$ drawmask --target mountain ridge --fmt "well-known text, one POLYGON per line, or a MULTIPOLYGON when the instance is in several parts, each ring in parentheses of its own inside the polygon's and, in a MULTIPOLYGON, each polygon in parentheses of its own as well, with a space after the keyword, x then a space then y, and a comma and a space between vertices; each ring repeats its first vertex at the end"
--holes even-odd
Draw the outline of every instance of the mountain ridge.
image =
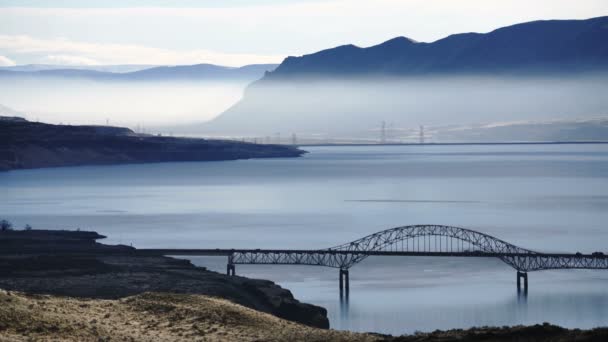
POLYGON ((459 33, 428 43, 404 37, 396 37, 368 48, 348 44, 297 57, 287 57, 277 68, 249 86, 241 100, 202 127, 203 131, 227 134, 274 134, 281 131, 315 135, 358 134, 377 135, 381 121, 392 122, 405 126, 460 124, 499 121, 560 119, 606 114, 608 103, 601 95, 608 85, 608 16, 581 20, 544 20, 518 24, 496 29, 487 33, 459 33), (252 120, 257 123, 254 127, 241 124, 252 120))
POLYGON ((124 72, 116 72, 108 71, 94 67, 88 69, 83 67, 67 67, 46 68, 27 70, 26 66, 21 66, 15 70, 10 68, 0 68, 0 77, 7 77, 20 78, 24 77, 33 78, 51 78, 55 77, 70 78, 77 78, 99 80, 135 81, 144 80, 214 80, 218 79, 225 80, 245 80, 252 81, 263 76, 266 71, 272 70, 278 65, 274 64, 252 64, 239 67, 232 67, 203 63, 201 64, 169 66, 153 66, 143 69, 124 72))
POLYGON ((573 68, 577 71, 599 67, 608 70, 608 44, 601 44, 602 41, 608 41, 608 15, 584 20, 541 20, 517 24, 496 29, 487 33, 465 33, 453 34, 430 43, 418 42, 402 36, 393 38, 379 44, 364 48, 349 44, 336 47, 297 57, 289 56, 269 75, 268 79, 287 78, 293 75, 301 76, 305 74, 341 75, 375 73, 381 74, 408 75, 453 72, 482 72, 547 71, 554 72, 566 67, 573 68))

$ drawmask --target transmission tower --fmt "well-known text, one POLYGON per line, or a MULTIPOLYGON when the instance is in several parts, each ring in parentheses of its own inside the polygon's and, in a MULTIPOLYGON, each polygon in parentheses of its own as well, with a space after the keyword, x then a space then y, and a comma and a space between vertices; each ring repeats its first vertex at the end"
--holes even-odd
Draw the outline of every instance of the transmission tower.
POLYGON ((385 144, 386 142, 386 123, 387 122, 383 121, 381 123, 381 131, 380 142, 381 144, 385 144))
POLYGON ((422 125, 420 126, 419 137, 419 142, 420 144, 424 144, 425 143, 424 130, 424 126, 422 125))

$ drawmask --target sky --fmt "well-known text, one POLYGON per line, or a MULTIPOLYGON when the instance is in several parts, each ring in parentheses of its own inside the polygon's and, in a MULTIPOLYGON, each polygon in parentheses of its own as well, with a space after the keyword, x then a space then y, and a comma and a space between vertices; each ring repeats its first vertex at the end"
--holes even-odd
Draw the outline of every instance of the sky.
POLYGON ((545 19, 580 19, 608 15, 608 1, 604 0, 386 0, 216 0, 149 0, 89 0, 0 0, 0 66, 28 64, 97 65, 131 64, 174 65, 209 63, 232 66, 260 63, 279 63, 287 56, 297 56, 344 44, 371 46, 397 36, 406 36, 418 41, 430 42, 454 33, 469 32, 487 32, 500 27, 522 22, 545 19))

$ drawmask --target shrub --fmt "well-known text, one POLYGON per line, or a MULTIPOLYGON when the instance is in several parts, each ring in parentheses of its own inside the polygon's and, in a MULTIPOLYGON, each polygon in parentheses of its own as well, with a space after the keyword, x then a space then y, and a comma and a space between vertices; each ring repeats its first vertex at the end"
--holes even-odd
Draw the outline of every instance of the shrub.
POLYGON ((5 231, 12 230, 12 223, 6 220, 1 220, 0 223, 0 229, 1 231, 5 231))

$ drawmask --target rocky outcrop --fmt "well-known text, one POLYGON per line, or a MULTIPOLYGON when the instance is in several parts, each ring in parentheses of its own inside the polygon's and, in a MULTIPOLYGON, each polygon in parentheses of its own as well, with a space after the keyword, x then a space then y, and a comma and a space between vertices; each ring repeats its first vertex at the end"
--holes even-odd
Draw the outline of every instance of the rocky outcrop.
POLYGON ((289 291, 268 280, 259 280, 235 276, 231 277, 194 266, 189 261, 163 257, 105 256, 46 256, 0 257, 0 288, 34 294, 47 294, 81 298, 116 299, 152 291, 161 292, 205 295, 227 299, 238 304, 282 318, 312 326, 323 328, 329 328, 326 309, 320 307, 299 302, 289 291))
POLYGON ((104 237, 94 232, 29 230, 25 231, 0 231, 0 288, 34 294, 44 294, 83 298, 116 299, 152 291, 159 292, 207 295, 227 299, 238 304, 282 318, 320 328, 330 327, 325 308, 299 302, 289 291, 270 281, 221 274, 197 267, 186 260, 160 256, 141 256, 131 255, 132 247, 104 245, 94 240, 104 237))

